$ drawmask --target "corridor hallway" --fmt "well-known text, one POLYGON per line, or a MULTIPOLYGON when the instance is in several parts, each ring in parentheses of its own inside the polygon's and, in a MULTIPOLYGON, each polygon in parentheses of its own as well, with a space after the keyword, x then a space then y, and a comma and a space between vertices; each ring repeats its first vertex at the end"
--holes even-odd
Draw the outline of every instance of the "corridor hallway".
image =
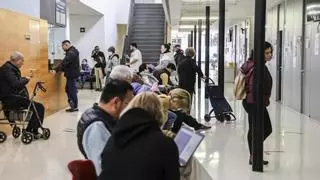
MULTIPOLYGON (((273 102, 269 109, 273 127, 273 133, 265 143, 265 159, 270 161, 269 165, 265 167, 265 173, 253 173, 248 163, 248 152, 246 136, 246 131, 248 127, 247 118, 240 101, 233 102, 231 98, 227 98, 229 99, 237 117, 237 121, 227 124, 221 124, 211 121, 212 129, 206 132, 206 137, 195 154, 196 160, 204 171, 197 175, 199 180, 211 179, 216 180, 233 180, 237 179, 246 180, 318 180, 320 176, 320 145, 317 138, 320 137, 320 125, 318 121, 313 120, 290 109, 285 106, 273 102)), ((0 180, 71 180, 71 176, 68 171, 67 166, 68 162, 82 157, 78 149, 76 139, 76 129, 77 121, 84 110, 92 105, 98 99, 99 94, 93 91, 85 90, 79 91, 80 107, 80 112, 68 114, 63 110, 46 118, 45 123, 47 127, 50 127, 52 133, 51 138, 47 141, 37 141, 33 142, 29 145, 25 145, 21 143, 20 139, 15 139, 10 135, 5 143, 0 144, 0 180)), ((203 98, 199 98, 199 95, 195 95, 195 99, 193 115, 203 117, 205 112, 211 109, 210 105, 203 98)), ((226 87, 227 94, 231 97, 232 85, 227 84, 226 87)), ((200 97, 203 97, 203 89, 202 91, 200 97)))

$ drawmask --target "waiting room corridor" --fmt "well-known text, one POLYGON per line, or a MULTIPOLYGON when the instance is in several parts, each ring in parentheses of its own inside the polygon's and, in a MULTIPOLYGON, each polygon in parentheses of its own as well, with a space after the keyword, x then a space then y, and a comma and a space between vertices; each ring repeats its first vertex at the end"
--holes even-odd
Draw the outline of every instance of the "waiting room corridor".
MULTIPOLYGON (((248 152, 246 136, 248 125, 245 112, 243 109, 240 101, 234 102, 229 98, 231 105, 234 110, 237 117, 237 121, 227 124, 215 123, 214 119, 211 121, 212 129, 206 132, 206 137, 195 154, 197 167, 191 179, 208 180, 232 180, 236 179, 249 180, 318 180, 320 176, 320 158, 319 154, 320 150, 320 145, 317 138, 320 137, 320 123, 296 112, 282 105, 276 103, 272 103, 269 109, 273 127, 273 133, 268 139, 265 144, 265 159, 270 161, 269 165, 265 167, 265 173, 253 173, 248 163, 248 152)), ((47 141, 40 140, 33 142, 29 145, 23 145, 19 138, 16 140, 10 135, 5 143, 0 145, 0 174, 1 180, 71 180, 71 176, 67 168, 67 164, 72 160, 83 158, 77 146, 76 137, 76 129, 77 121, 83 111, 94 103, 98 98, 99 94, 93 91, 84 90, 79 92, 80 106, 80 111, 73 113, 67 113, 63 110, 46 118, 45 123, 47 127, 50 127, 52 133, 51 138, 47 141)), ((196 116, 203 116, 206 110, 211 109, 210 105, 197 95, 193 109, 201 109, 193 112, 196 116)), ((231 95, 232 85, 226 85, 227 94, 231 95)), ((200 95, 203 97, 203 90, 200 95)))

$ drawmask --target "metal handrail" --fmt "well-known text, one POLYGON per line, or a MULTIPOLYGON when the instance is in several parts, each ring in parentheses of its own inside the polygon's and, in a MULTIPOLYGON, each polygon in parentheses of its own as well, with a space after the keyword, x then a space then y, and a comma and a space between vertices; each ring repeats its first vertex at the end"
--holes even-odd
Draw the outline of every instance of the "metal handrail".
POLYGON ((132 28, 134 12, 135 2, 135 0, 131 0, 130 4, 129 19, 128 26, 128 30, 127 34, 125 38, 123 50, 122 57, 122 64, 125 64, 126 60, 125 54, 126 55, 129 51, 129 47, 132 35, 132 28))

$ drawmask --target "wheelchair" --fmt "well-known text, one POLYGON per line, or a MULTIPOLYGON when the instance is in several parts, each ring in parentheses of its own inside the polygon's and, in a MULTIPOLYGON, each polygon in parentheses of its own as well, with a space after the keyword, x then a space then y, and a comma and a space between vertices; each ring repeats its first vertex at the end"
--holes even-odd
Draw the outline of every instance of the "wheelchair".
MULTIPOLYGON (((49 139, 51 134, 50 129, 43 127, 39 115, 37 111, 34 103, 34 99, 40 90, 45 93, 47 91, 44 86, 44 82, 38 81, 40 82, 37 82, 33 90, 33 92, 31 96, 29 105, 28 105, 27 109, 11 109, 7 108, 0 102, 0 112, 3 112, 3 116, 4 117, 0 118, 0 125, 10 125, 12 129, 12 136, 16 139, 20 137, 21 134, 21 139, 22 143, 26 144, 30 144, 34 139, 34 135, 31 133, 26 131, 25 127, 27 126, 34 112, 35 114, 37 119, 38 119, 42 133, 43 139, 45 140, 49 139), (9 121, 7 122, 1 122, 2 121, 9 121), (35 110, 31 110, 31 109, 31 108, 35 110)), ((4 131, 0 131, 0 143, 4 143, 7 138, 7 136, 4 131)))

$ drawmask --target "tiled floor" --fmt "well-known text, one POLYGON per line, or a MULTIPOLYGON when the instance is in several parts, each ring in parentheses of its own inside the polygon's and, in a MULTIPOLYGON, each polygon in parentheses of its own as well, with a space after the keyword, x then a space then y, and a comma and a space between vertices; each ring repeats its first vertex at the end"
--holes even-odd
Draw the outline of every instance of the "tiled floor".
MULTIPOLYGON (((248 153, 246 139, 246 130, 248 126, 245 115, 240 102, 234 102, 229 99, 237 117, 237 121, 230 124, 219 124, 212 121, 212 130, 206 132, 206 138, 199 148, 195 155, 207 171, 211 176, 213 180, 233 180, 237 179, 248 180, 318 180, 320 176, 320 144, 317 140, 320 136, 320 124, 316 121, 308 118, 284 106, 273 103, 270 108, 270 114, 273 125, 273 133, 265 143, 265 159, 270 160, 270 165, 265 168, 265 173, 253 173, 248 163, 248 153)), ((15 140, 10 136, 4 144, 0 144, 0 180, 67 180, 71 179, 68 171, 66 167, 68 162, 82 157, 77 149, 75 128, 77 121, 83 110, 92 105, 99 95, 93 91, 81 91, 79 95, 80 99, 80 112, 71 114, 61 111, 47 118, 45 122, 46 126, 50 127, 52 134, 51 138, 47 141, 38 141, 34 142, 30 145, 23 145, 19 139, 15 140)), ((210 107, 209 103, 203 100, 199 103, 197 99, 195 101, 195 110, 193 113, 201 118, 210 107)), ((228 95, 231 89, 230 85, 226 87, 228 95)))

